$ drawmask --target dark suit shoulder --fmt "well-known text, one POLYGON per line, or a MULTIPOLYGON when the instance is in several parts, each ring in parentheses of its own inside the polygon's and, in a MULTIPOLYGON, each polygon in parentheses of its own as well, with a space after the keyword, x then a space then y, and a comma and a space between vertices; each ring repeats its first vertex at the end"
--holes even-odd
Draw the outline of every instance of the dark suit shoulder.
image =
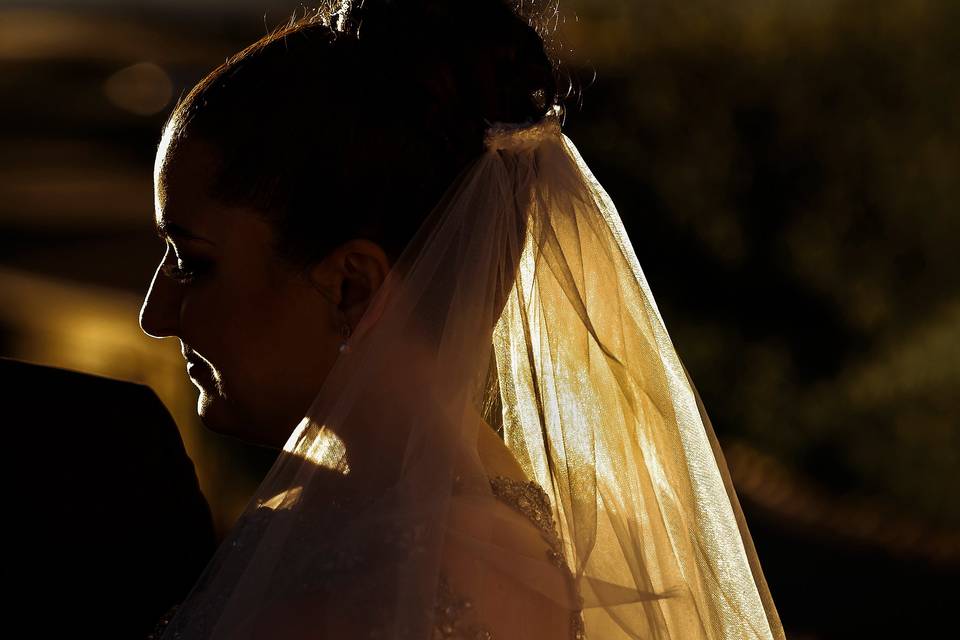
POLYGON ((142 399, 153 394, 152 390, 146 385, 63 368, 0 357, 0 380, 6 396, 21 402, 33 398, 81 399, 88 398, 92 394, 124 397, 128 396, 142 399))
POLYGON ((143 637, 159 614, 184 598, 215 550, 216 538, 209 508, 175 422, 157 395, 146 385, 32 363, 0 358, 6 460, 4 466, 10 474, 9 495, 26 497, 17 503, 16 556, 7 568, 11 583, 21 586, 15 595, 18 608, 43 608, 53 601, 67 607, 68 614, 48 620, 48 629, 71 625, 79 615, 102 637, 143 637))
POLYGON ((170 413, 153 390, 147 385, 61 368, 0 357, 0 386, 3 396, 3 421, 24 427, 11 435, 40 435, 30 425, 42 424, 56 433, 47 434, 73 443, 79 440, 90 444, 115 442, 119 436, 129 436, 133 428, 139 441, 150 443, 176 453, 184 453, 182 440, 170 413))

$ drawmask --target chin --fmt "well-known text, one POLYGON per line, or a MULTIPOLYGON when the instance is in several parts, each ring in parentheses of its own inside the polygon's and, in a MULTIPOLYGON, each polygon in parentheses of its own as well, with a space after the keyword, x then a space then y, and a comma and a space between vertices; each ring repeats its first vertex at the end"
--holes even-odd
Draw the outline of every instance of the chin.
POLYGON ((218 434, 240 440, 248 444, 271 448, 282 448, 283 444, 278 445, 265 439, 264 434, 254 426, 249 416, 231 405, 222 397, 213 395, 201 390, 197 403, 197 413, 201 421, 207 429, 218 434))
POLYGON ((224 419, 223 411, 218 407, 218 403, 207 393, 201 389, 197 402, 196 410, 201 421, 207 429, 220 434, 227 435, 232 435, 233 430, 230 426, 229 421, 224 419))
POLYGON ((224 400, 213 396, 205 391, 201 390, 197 402, 197 413, 201 421, 207 429, 216 433, 227 436, 238 437, 239 425, 225 406, 224 400))

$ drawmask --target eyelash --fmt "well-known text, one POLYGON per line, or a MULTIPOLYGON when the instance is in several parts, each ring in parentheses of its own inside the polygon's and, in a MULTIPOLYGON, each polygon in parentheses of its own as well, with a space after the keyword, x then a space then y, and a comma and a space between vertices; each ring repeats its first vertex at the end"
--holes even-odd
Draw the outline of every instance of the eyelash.
POLYGON ((180 259, 177 263, 165 264, 161 266, 162 273, 167 277, 181 284, 190 284, 202 270, 199 266, 192 269, 182 266, 185 263, 180 259))

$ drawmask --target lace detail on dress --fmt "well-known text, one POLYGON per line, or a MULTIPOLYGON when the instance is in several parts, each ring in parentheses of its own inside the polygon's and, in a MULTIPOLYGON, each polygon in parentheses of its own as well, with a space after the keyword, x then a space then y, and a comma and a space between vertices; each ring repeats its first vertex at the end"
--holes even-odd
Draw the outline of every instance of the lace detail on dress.
POLYGON ((527 517, 539 530, 543 538, 549 545, 546 554, 548 560, 566 574, 571 592, 581 607, 571 612, 570 625, 570 639, 575 640, 584 640, 586 636, 582 614, 582 598, 577 591, 573 575, 565 559, 560 538, 553 519, 551 502, 548 495, 542 487, 533 480, 521 481, 503 476, 496 476, 490 479, 491 487, 495 496, 527 517))
MULTIPOLYGON (((581 604, 581 608, 571 612, 569 639, 574 640, 585 640, 585 634, 582 616, 582 599, 577 593, 573 576, 565 560, 560 539, 554 523, 549 495, 534 480, 522 481, 503 476, 489 478, 492 491, 495 497, 518 511, 532 522, 548 545, 545 552, 549 561, 567 575, 571 591, 581 604)), ((441 570, 435 604, 434 640, 497 640, 486 625, 470 620, 474 603, 452 589, 446 576, 441 570)), ((352 549, 344 550, 328 559, 331 568, 342 569, 362 564, 361 555, 352 549)), ((179 605, 175 605, 160 618, 146 640, 159 640, 175 614, 179 605)), ((385 535, 385 541, 401 547, 409 546, 413 542, 408 535, 398 535, 389 530, 385 535)))
MULTIPOLYGON (((576 591, 575 582, 564 556, 560 539, 554 523, 549 497, 540 485, 531 480, 523 481, 497 475, 489 479, 493 495, 498 499, 518 511, 533 523, 549 546, 545 551, 548 561, 566 573, 571 590, 581 607, 571 612, 569 639, 574 640, 584 640, 586 636, 582 616, 582 599, 576 591)), ((472 602, 454 592, 441 571, 437 600, 433 640, 496 640, 488 628, 480 624, 465 621, 472 610, 472 602)), ((455 480, 455 486, 459 484, 459 476, 455 480)))
POLYGON ((145 640, 159 640, 163 634, 165 629, 173 618, 179 606, 178 604, 175 604, 156 622, 153 630, 146 636, 145 640))
POLYGON ((436 599, 433 635, 433 640, 492 640, 493 636, 486 626, 475 622, 468 622, 467 619, 472 610, 473 604, 469 598, 462 597, 453 590, 449 584, 446 575, 441 571, 436 599))

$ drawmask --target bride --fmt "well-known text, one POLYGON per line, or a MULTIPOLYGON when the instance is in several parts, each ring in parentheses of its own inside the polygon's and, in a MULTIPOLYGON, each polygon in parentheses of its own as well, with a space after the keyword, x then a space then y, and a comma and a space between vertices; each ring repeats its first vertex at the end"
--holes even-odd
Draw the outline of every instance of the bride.
POLYGON ((498 0, 341 0, 295 20, 228 59, 178 103, 164 130, 155 164, 156 227, 167 246, 141 310, 141 327, 151 337, 178 337, 206 427, 281 451, 276 462, 185 601, 160 622, 154 637, 295 640, 311 638, 484 638, 488 639, 783 638, 783 632, 709 419, 671 341, 613 203, 562 131, 563 103, 558 74, 541 25, 548 16, 498 0))

